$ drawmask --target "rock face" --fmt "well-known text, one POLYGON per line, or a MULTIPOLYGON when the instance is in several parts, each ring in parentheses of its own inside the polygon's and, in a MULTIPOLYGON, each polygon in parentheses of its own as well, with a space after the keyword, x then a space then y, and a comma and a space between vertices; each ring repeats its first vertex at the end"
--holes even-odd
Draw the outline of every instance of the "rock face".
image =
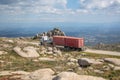
POLYGON ((62 72, 59 74, 54 78, 52 79, 55 80, 105 80, 105 79, 98 77, 91 76, 83 75, 79 75, 75 73, 71 72, 62 72))
POLYGON ((54 73, 54 71, 48 68, 44 69, 40 69, 30 73, 30 74, 22 76, 21 79, 24 80, 52 80, 53 76, 52 76, 54 73))
POLYGON ((31 58, 39 57, 39 55, 35 49, 36 48, 32 47, 28 46, 29 47, 25 47, 22 51, 20 47, 16 47, 13 49, 16 53, 22 57, 31 58))
POLYGON ((36 35, 36 37, 35 35, 33 39, 37 39, 41 38, 42 35, 45 34, 49 37, 51 37, 55 35, 60 36, 65 36, 65 33, 58 28, 54 28, 54 29, 47 32, 44 32, 36 35))
POLYGON ((104 58, 104 61, 107 62, 108 62, 117 66, 120 66, 120 59, 114 58, 104 58))

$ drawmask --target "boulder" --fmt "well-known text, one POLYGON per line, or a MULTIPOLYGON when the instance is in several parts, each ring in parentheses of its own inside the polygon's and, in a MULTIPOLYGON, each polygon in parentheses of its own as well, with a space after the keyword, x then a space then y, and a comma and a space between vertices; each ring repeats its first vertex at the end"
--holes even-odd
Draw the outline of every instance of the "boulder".
POLYGON ((45 54, 46 52, 46 50, 44 50, 39 53, 41 54, 45 54))
POLYGON ((48 47, 47 50, 48 52, 52 52, 53 48, 52 50, 52 47, 48 47))
POLYGON ((18 47, 16 47, 13 49, 16 53, 22 57, 30 58, 34 58, 39 57, 39 55, 34 47, 29 46, 24 48, 22 51, 21 48, 17 46, 18 47))
POLYGON ((103 61, 100 59, 94 60, 96 59, 90 59, 92 64, 96 65, 101 64, 103 64, 103 61))
POLYGON ((3 41, 6 41, 4 42, 10 43, 14 43, 14 41, 10 39, 10 40, 7 39, 3 41))
POLYGON ((79 61, 77 59, 71 58, 67 60, 70 62, 78 63, 77 62, 79 61))
POLYGON ((91 76, 85 75, 79 75, 73 72, 63 72, 59 73, 55 78, 54 76, 53 80, 106 80, 104 78, 91 76))
POLYGON ((78 64, 82 67, 87 67, 91 65, 92 63, 92 61, 90 59, 86 58, 80 58, 82 59, 78 59, 78 64))
POLYGON ((54 73, 54 71, 48 68, 44 69, 40 69, 30 73, 30 74, 25 75, 21 76, 21 79, 24 80, 52 80, 53 76, 52 76, 54 73))
POLYGON ((0 51, 0 55, 3 55, 8 53, 4 51, 0 51))
POLYGON ((61 56, 62 56, 62 52, 59 50, 54 50, 53 52, 58 55, 61 56))
POLYGON ((101 64, 103 63, 94 59, 85 58, 81 58, 79 59, 78 60, 78 64, 82 67, 86 67, 92 65, 90 64, 98 65, 96 64, 101 64))
POLYGON ((53 47, 53 51, 56 50, 58 49, 55 47, 53 47))
POLYGON ((120 66, 120 59, 114 58, 104 58, 104 61, 115 65, 118 66, 120 66))
POLYGON ((116 66, 115 65, 114 70, 120 70, 120 67, 116 66))

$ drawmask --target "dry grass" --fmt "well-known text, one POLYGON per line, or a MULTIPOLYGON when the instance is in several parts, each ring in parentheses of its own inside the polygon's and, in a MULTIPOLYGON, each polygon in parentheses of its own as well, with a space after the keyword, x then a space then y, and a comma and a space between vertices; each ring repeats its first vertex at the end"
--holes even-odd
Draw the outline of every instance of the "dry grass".
MULTIPOLYGON (((18 55, 12 50, 14 48, 12 47, 18 46, 17 42, 14 43, 14 44, 2 41, 4 40, 2 39, 0 39, 0 44, 7 44, 13 46, 9 48, 6 48, 2 47, 1 50, 6 51, 9 53, 1 56, 0 55, 0 60, 4 62, 0 62, 0 71, 10 70, 14 71, 19 70, 30 71, 30 72, 38 69, 45 68, 51 68, 57 73, 64 71, 71 71, 75 72, 79 74, 92 75, 106 78, 112 80, 120 80, 120 71, 114 71, 111 69, 108 71, 104 71, 104 73, 100 74, 102 73, 97 73, 97 75, 94 71, 94 69, 96 69, 101 70, 103 66, 108 66, 108 63, 105 63, 98 66, 99 65, 92 65, 93 69, 92 71, 90 68, 82 68, 82 70, 80 70, 78 65, 77 64, 73 65, 67 65, 68 61, 69 58, 73 58, 78 59, 84 57, 98 59, 100 59, 108 57, 115 58, 119 58, 120 60, 120 56, 103 55, 99 54, 87 53, 75 51, 63 51, 63 55, 62 57, 58 56, 56 58, 58 59, 55 61, 39 61, 39 60, 35 62, 36 61, 32 61, 35 59, 31 59, 23 58, 18 55), (86 55, 83 55, 84 54, 86 55)), ((20 44, 22 45, 18 45, 22 47, 22 46, 26 47, 24 46, 33 46, 37 48, 41 48, 39 46, 35 46, 30 44, 20 44)), ((46 55, 46 57, 51 57, 51 55, 46 55)), ((32 40, 30 39, 27 40, 30 42, 32 42, 32 40)), ((45 55, 40 55, 40 57, 42 57, 45 55)), ((26 39, 25 41, 27 41, 26 39)), ((52 57, 54 57, 53 55, 52 57)))

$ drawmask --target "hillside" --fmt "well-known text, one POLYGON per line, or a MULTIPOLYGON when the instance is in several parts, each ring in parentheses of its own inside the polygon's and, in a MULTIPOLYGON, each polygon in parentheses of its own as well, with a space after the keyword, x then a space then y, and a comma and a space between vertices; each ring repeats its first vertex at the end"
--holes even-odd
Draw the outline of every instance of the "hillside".
POLYGON ((120 79, 119 74, 120 76, 120 57, 118 56, 106 55, 100 54, 96 54, 85 52, 72 51, 68 51, 54 47, 44 47, 39 45, 39 40, 34 40, 31 38, 26 38, 23 37, 19 38, 0 38, 0 80, 81 80, 82 77, 82 80, 104 80, 108 79, 113 80, 118 80, 120 79), (72 76, 67 76, 70 75, 72 76))

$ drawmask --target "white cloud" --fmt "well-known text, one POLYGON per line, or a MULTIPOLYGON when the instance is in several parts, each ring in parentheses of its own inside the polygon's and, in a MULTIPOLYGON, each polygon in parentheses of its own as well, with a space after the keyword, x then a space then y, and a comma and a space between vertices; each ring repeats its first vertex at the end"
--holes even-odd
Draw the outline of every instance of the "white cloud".
POLYGON ((100 12, 101 10, 101 14, 103 12, 109 13, 111 13, 115 12, 113 13, 118 12, 120 11, 120 0, 80 0, 80 5, 82 9, 87 9, 89 11, 93 11, 93 12, 97 11, 100 12))
POLYGON ((87 14, 94 13, 98 14, 100 13, 104 14, 103 13, 107 14, 109 13, 113 14, 115 13, 120 14, 120 0, 79 0, 79 5, 80 3, 79 8, 80 6, 79 10, 78 8, 73 10, 69 8, 68 10, 67 5, 68 5, 67 2, 69 0, 1 0, 0 3, 0 13, 14 14, 29 14, 27 13, 34 14, 87 14))
POLYGON ((21 13, 19 14, 24 13, 57 13, 55 14, 60 13, 61 10, 65 10, 66 8, 67 0, 18 0, 15 2, 12 1, 14 0, 11 0, 10 4, 7 2, 5 2, 5 1, 0 3, 0 11, 4 13, 12 13, 10 12, 14 13, 12 12, 17 13, 21 13), (4 3, 8 3, 6 4, 4 3))

